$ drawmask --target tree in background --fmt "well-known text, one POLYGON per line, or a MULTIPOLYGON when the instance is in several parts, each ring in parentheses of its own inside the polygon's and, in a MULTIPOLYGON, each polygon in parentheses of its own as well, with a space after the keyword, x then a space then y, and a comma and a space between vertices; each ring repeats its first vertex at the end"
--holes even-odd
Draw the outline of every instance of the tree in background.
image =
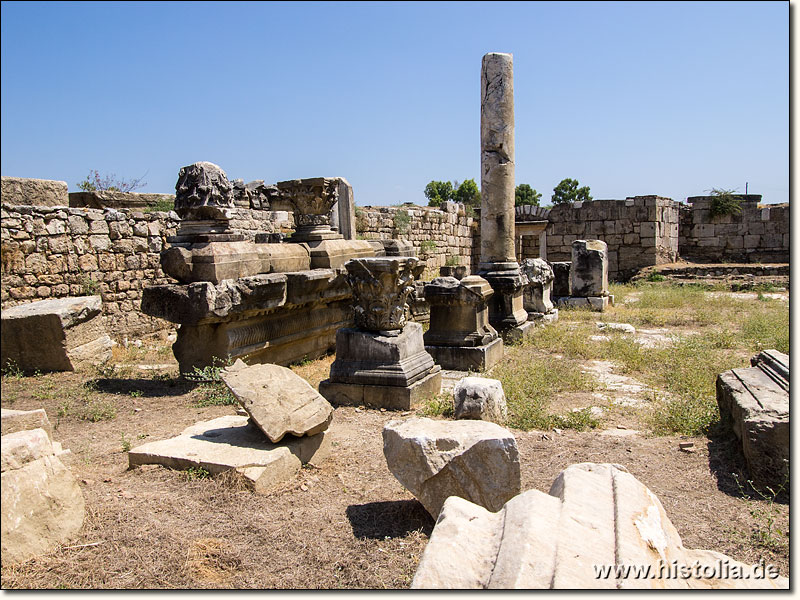
POLYGON ((424 193, 428 201, 428 206, 437 207, 446 201, 453 200, 455 195, 454 185, 448 181, 431 181, 425 188, 424 193))
POLYGON ((91 170, 84 181, 79 182, 77 185, 80 190, 85 191, 107 191, 130 192, 141 188, 148 184, 142 180, 146 174, 139 178, 128 181, 121 179, 117 179, 114 174, 108 175, 101 177, 97 170, 91 170))
POLYGON ((474 179, 468 179, 457 186, 454 197, 455 201, 462 203, 466 206, 476 208, 481 206, 481 193, 474 179))
POLYGON ((529 184, 521 184, 516 186, 515 191, 515 206, 530 205, 539 206, 541 198, 541 194, 530 186, 529 184))
POLYGON ((567 178, 561 181, 555 188, 551 200, 554 205, 571 202, 584 201, 591 201, 590 190, 588 186, 579 187, 579 181, 567 178))

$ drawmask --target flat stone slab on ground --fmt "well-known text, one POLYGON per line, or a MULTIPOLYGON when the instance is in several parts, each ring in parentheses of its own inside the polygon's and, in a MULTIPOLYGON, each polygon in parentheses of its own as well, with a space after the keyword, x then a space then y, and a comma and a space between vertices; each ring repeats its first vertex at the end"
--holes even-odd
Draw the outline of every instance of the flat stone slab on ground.
POLYGON ((237 360, 235 364, 223 371, 221 375, 222 380, 253 420, 272 442, 279 442, 287 433, 296 436, 313 436, 327 429, 333 417, 333 407, 310 384, 288 368, 273 364, 260 364, 248 366, 241 360, 237 360))
POLYGON ((105 331, 101 315, 102 301, 100 296, 85 296, 43 300, 15 306, 2 311, 2 331, 0 335, 0 364, 14 366, 25 372, 42 371, 71 371, 82 364, 98 364, 111 358, 112 341, 105 331))
POLYGON ((414 418, 402 421, 390 421, 383 429, 384 452, 389 470, 423 505, 434 518, 438 516, 445 499, 453 495, 467 498, 491 510, 499 510, 507 500, 520 492, 520 466, 516 440, 510 432, 496 424, 484 421, 441 421, 424 418, 414 418))
POLYGON ((130 450, 128 456, 130 468, 145 464, 159 464, 166 467, 178 469, 202 467, 213 475, 234 469, 241 474, 256 492, 264 493, 274 486, 293 477, 305 463, 318 465, 330 454, 330 435, 327 431, 311 436, 288 438, 277 444, 270 442, 259 428, 251 424, 246 416, 226 416, 192 425, 175 438, 148 443, 130 450))
POLYGON ((510 499, 499 512, 493 513, 460 497, 450 497, 446 501, 420 561, 411 587, 417 589, 595 589, 662 588, 675 589, 698 588, 788 588, 788 578, 755 577, 759 568, 739 563, 715 551, 686 549, 658 499, 650 490, 619 465, 582 463, 570 466, 558 475, 548 494, 535 490, 529 490, 510 499), (639 568, 651 570, 652 577, 636 577, 639 568), (686 578, 679 576, 677 569, 689 569, 693 576, 686 578), (627 577, 614 569, 631 567, 627 577), (730 574, 736 571, 747 576, 738 578, 730 574), (604 577, 599 570, 609 569, 604 577))

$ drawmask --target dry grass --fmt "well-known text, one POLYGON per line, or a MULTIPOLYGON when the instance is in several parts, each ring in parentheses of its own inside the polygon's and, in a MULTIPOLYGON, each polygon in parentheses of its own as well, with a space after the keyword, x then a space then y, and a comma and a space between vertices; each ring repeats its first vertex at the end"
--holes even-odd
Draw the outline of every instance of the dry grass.
MULTIPOLYGON (((10 373, 1 379, 4 408, 45 409, 56 427, 54 437, 72 451, 63 460, 81 483, 88 511, 83 529, 68 545, 18 566, 2 566, 2 588, 147 589, 321 589, 408 588, 435 521, 389 472, 383 456, 381 431, 387 421, 408 415, 344 407, 336 408, 332 424, 333 454, 320 468, 302 469, 296 478, 261 496, 248 491, 236 477, 199 478, 156 466, 128 469, 121 439, 135 445, 176 435, 192 423, 234 413, 235 407, 220 405, 199 406, 203 386, 178 379, 175 361, 154 346, 133 357, 129 351, 117 353, 117 368, 26 377, 10 373), (114 417, 93 420, 82 417, 84 403, 111 406, 114 417), (164 370, 140 370, 141 362, 172 364, 164 370)), ((706 399, 708 382, 727 364, 745 364, 755 348, 788 338, 788 310, 785 303, 724 301, 710 305, 705 298, 690 292, 691 303, 670 299, 671 306, 620 304, 604 314, 562 310, 559 324, 542 330, 528 343, 510 349, 496 376, 502 378, 519 427, 524 425, 525 410, 547 417, 567 415, 575 398, 589 393, 597 385, 580 373, 581 364, 596 358, 613 359, 625 373, 656 383, 660 389, 690 398, 693 389, 706 399), (649 319, 674 323, 681 318, 690 324, 673 327, 684 339, 671 349, 642 349, 616 333, 606 341, 590 341, 587 336, 598 333, 593 321, 641 323, 649 319)), ((595 429, 553 431, 512 429, 520 449, 522 488, 547 491, 559 471, 578 461, 622 463, 659 497, 687 547, 713 549, 750 564, 762 559, 789 574, 788 503, 771 502, 738 486, 734 473, 744 482, 747 473, 735 438, 715 431, 690 437, 698 451, 690 455, 678 450, 681 434, 616 436, 595 429)), ((646 432, 657 427, 640 411, 611 411, 598 425, 613 431, 618 425, 646 432)), ((327 376, 333 356, 291 367, 315 386, 327 376)), ((642 294, 646 290, 630 286, 616 296, 642 294)), ((554 421, 545 419, 536 424, 552 427, 554 421)), ((445 409, 450 399, 438 398, 445 409)))

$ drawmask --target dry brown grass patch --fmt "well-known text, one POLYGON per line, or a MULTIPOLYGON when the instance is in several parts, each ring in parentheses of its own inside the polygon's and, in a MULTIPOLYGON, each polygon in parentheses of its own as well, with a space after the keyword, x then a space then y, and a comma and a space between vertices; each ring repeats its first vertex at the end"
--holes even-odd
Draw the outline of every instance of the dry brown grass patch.
POLYGON ((202 582, 222 585, 228 584, 242 562, 231 544, 221 538, 198 538, 192 540, 187 551, 187 557, 184 568, 189 576, 202 582))

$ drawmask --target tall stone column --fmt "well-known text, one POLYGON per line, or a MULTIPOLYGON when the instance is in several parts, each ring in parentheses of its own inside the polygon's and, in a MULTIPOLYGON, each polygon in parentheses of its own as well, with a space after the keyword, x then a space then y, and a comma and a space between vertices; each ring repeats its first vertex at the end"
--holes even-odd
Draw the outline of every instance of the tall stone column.
POLYGON ((511 54, 490 53, 483 56, 481 76, 481 256, 479 272, 490 284, 495 292, 490 302, 489 318, 492 325, 502 332, 517 328, 527 322, 527 314, 523 305, 523 291, 525 280, 515 256, 514 159, 513 59, 511 54))

